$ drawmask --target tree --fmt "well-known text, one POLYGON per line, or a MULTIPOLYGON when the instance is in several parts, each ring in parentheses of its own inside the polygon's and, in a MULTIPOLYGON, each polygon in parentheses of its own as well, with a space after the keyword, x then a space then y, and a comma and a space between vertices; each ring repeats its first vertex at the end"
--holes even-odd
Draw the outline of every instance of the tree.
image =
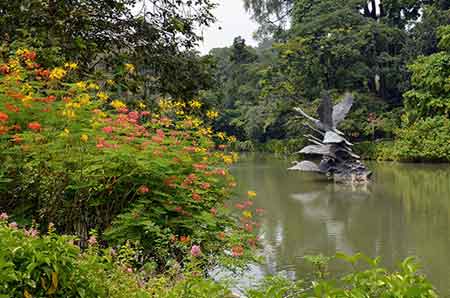
POLYGON ((415 121, 422 118, 441 116, 450 117, 450 112, 449 79, 450 75, 450 25, 442 27, 438 30, 440 52, 427 56, 421 56, 412 64, 409 67, 412 72, 412 89, 405 93, 405 106, 407 113, 407 123, 415 121))
POLYGON ((26 0, 24 1, 0 1, 0 36, 10 43, 14 43, 16 47, 25 46, 36 48, 42 58, 39 62, 48 66, 56 65, 64 60, 77 61, 86 73, 91 73, 95 68, 112 72, 115 66, 126 63, 133 63, 139 66, 136 76, 145 85, 151 85, 153 90, 170 94, 176 97, 184 93, 189 96, 197 92, 205 82, 196 85, 191 78, 203 79, 201 67, 191 67, 201 62, 195 53, 189 53, 201 38, 196 31, 200 26, 207 26, 215 20, 210 11, 214 6, 211 0, 199 0, 194 2, 189 0, 152 0, 143 2, 136 0, 81 0, 67 1, 45 0, 26 0), (174 72, 180 64, 184 73, 175 75, 174 72))

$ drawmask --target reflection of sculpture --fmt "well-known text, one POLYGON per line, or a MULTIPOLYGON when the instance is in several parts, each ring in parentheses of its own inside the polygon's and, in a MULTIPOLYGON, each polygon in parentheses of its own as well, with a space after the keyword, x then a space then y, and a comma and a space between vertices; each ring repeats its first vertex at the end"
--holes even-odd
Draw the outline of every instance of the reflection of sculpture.
POLYGON ((307 115, 301 108, 295 108, 296 111, 300 113, 316 127, 309 126, 312 130, 320 135, 322 139, 309 134, 305 135, 313 145, 305 146, 299 153, 310 155, 320 155, 322 158, 319 164, 309 161, 295 162, 296 164, 289 170, 296 170, 322 173, 333 179, 337 182, 348 183, 363 183, 368 182, 371 173, 360 161, 360 157, 353 152, 351 148, 353 145, 344 138, 344 134, 337 129, 338 124, 343 120, 348 113, 353 103, 353 96, 347 93, 342 101, 333 107, 330 96, 325 94, 318 108, 319 120, 307 115))

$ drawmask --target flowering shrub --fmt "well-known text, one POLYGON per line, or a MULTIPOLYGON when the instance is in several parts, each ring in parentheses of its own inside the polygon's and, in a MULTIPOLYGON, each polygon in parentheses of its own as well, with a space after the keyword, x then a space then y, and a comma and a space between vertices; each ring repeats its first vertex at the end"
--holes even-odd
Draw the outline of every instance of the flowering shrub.
MULTIPOLYGON (((22 50, 0 65, 0 161, 2 165, 0 172, 0 205, 20 222, 29 224, 32 219, 44 230, 51 221, 59 233, 77 235, 81 248, 88 245, 89 231, 94 228, 98 231, 100 244, 119 244, 130 240, 139 252, 136 263, 155 262, 162 271, 170 259, 181 263, 189 256, 204 264, 212 265, 219 261, 227 263, 241 263, 252 255, 247 251, 257 243, 251 227, 252 211, 246 210, 241 223, 233 218, 232 211, 224 205, 235 184, 227 169, 228 165, 235 161, 236 156, 225 152, 225 141, 233 139, 222 134, 216 134, 189 114, 173 116, 148 111, 142 102, 134 110, 113 95, 111 82, 74 81, 77 65, 72 63, 52 69, 42 69, 34 62, 35 56, 28 50, 22 50), (223 140, 217 147, 212 138, 223 140)), ((189 109, 197 110, 202 104, 193 100, 189 109)), ((206 118, 215 118, 213 111, 206 118)))
POLYGON ((225 286, 206 279, 187 275, 181 280, 174 280, 169 276, 152 277, 144 270, 137 272, 119 262, 120 257, 104 252, 103 256, 97 255, 98 251, 91 250, 81 253, 79 248, 71 243, 71 238, 56 235, 52 230, 49 235, 31 235, 24 229, 8 223, 4 217, 0 217, 0 237, 1 241, 0 250, 0 297, 62 297, 66 298, 85 297, 131 298, 170 297, 231 297, 230 292, 225 286))

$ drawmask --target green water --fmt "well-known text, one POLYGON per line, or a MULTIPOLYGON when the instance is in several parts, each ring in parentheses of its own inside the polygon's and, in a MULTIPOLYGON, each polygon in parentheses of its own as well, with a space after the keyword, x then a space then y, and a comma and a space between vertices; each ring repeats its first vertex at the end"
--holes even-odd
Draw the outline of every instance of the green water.
MULTIPOLYGON (((266 260, 265 264, 252 269, 251 275, 259 277, 268 274, 281 273, 292 278, 303 278, 309 274, 311 270, 302 257, 306 254, 316 254, 333 255, 339 251, 350 253, 361 252, 372 257, 381 256, 384 265, 391 268, 408 256, 417 256, 423 267, 423 271, 437 288, 442 297, 450 297, 450 165, 436 164, 370 163, 369 167, 374 171, 373 181, 368 188, 354 189, 337 185, 324 181, 314 174, 287 171, 290 162, 264 155, 243 157, 232 171, 238 182, 238 193, 243 194, 248 190, 255 190, 257 194, 256 207, 266 208, 266 214, 261 218, 262 248, 262 254, 266 260)), ((344 269, 336 265, 332 265, 329 270, 338 274, 344 269)))

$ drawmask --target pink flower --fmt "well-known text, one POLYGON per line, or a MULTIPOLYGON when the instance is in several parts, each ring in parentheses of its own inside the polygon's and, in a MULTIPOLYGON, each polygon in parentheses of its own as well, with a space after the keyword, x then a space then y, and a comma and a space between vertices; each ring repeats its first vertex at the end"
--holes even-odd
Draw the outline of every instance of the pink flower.
POLYGON ((201 201, 201 196, 199 194, 195 193, 193 193, 192 196, 193 200, 199 202, 197 201, 201 201))
POLYGON ((102 129, 104 132, 109 134, 113 132, 113 128, 110 126, 106 126, 108 127, 105 127, 102 129))
POLYGON ((256 214, 260 215, 264 213, 266 211, 262 208, 256 208, 255 212, 256 210, 256 214))
POLYGON ((203 163, 195 163, 197 164, 193 164, 193 167, 197 170, 203 170, 207 168, 207 164, 203 163))
POLYGON ((30 230, 24 229, 24 232, 25 236, 30 237, 36 237, 39 233, 36 229, 32 228, 28 229, 30 230))
POLYGON ((249 207, 253 205, 253 201, 247 200, 245 202, 244 200, 244 205, 247 207, 249 207))
POLYGON ((133 111, 128 114, 129 119, 138 120, 139 118, 139 113, 135 111, 133 111))
POLYGON ((205 182, 203 182, 202 184, 201 182, 200 188, 204 189, 205 190, 209 189, 210 188, 210 184, 205 182))
POLYGON ((236 206, 235 207, 238 209, 241 209, 242 210, 246 208, 246 206, 244 204, 238 203, 234 205, 236 206))
POLYGON ((93 245, 97 244, 97 240, 95 235, 91 235, 88 240, 89 241, 87 241, 89 245, 93 245))
POLYGON ((8 217, 7 213, 4 212, 0 214, 0 221, 4 221, 8 220, 9 216, 8 217))
POLYGON ((139 187, 138 191, 140 194, 144 194, 149 192, 149 188, 147 186, 143 185, 139 187))
POLYGON ((225 176, 226 175, 226 171, 223 169, 217 169, 213 172, 216 174, 221 176, 225 176))
POLYGON ((128 266, 127 271, 128 273, 132 273, 133 271, 133 269, 129 267, 128 266))
POLYGON ((16 230, 18 228, 18 224, 16 222, 12 222, 9 224, 9 228, 16 230))
POLYGON ((190 254, 194 257, 197 257, 201 255, 202 251, 201 253, 201 249, 200 246, 196 245, 193 245, 190 252, 192 253, 190 254))
POLYGON ((217 212, 217 209, 213 207, 213 208, 210 209, 211 214, 214 216, 216 216, 217 212))
POLYGON ((152 141, 157 143, 161 143, 163 142, 163 138, 162 138, 159 136, 152 136, 152 141))
POLYGON ((245 230, 248 232, 252 232, 253 230, 253 225, 249 223, 246 223, 244 226, 245 230))

